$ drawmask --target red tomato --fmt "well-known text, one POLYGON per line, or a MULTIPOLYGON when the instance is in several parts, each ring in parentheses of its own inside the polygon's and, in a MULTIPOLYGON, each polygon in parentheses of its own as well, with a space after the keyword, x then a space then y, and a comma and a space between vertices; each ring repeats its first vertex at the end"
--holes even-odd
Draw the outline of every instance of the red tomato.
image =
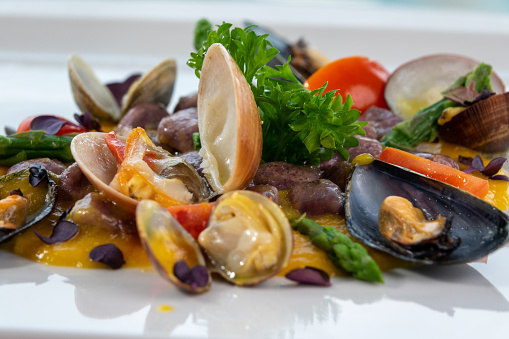
POLYGON ((317 89, 327 82, 326 91, 337 90, 344 100, 349 93, 353 100, 353 108, 357 109, 362 113, 368 108, 373 105, 384 108, 388 108, 383 95, 385 84, 389 76, 389 72, 379 63, 362 56, 354 56, 336 60, 322 67, 308 78, 304 85, 308 89, 313 90, 317 89))
MULTIPOLYGON (((88 131, 85 127, 78 125, 66 119, 61 117, 55 116, 57 118, 68 123, 62 126, 59 131, 54 135, 61 136, 67 134, 74 134, 83 133, 88 131)), ((18 127, 17 133, 23 132, 30 131, 30 125, 33 119, 38 116, 32 116, 23 120, 18 127)))

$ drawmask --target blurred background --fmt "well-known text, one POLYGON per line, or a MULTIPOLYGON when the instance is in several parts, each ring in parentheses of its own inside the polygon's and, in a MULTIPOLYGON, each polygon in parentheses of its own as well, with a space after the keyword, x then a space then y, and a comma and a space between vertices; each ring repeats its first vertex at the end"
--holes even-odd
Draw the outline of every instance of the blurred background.
POLYGON ((179 69, 175 96, 196 89, 197 80, 185 63, 193 49, 193 32, 196 21, 205 17, 215 24, 227 21, 239 26, 248 20, 270 29, 292 42, 302 38, 312 47, 332 60, 345 56, 364 55, 381 62, 389 71, 414 58, 433 53, 449 53, 462 54, 491 64, 507 83, 509 78, 509 1, 503 0, 282 0, 203 1, 149 0, 144 1, 104 0, 31 1, 17 0, 13 1, 0 1, 0 102, 11 112, 19 115, 49 113, 71 114, 76 108, 70 94, 66 63, 70 54, 79 54, 92 66, 99 78, 108 81, 122 79, 132 72, 148 70, 164 58, 177 57, 179 69))

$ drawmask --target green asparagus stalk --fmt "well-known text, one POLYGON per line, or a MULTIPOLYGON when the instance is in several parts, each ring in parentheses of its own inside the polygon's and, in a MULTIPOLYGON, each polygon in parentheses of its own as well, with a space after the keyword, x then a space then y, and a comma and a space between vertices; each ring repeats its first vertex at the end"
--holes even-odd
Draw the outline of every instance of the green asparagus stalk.
POLYGON ((291 220, 292 227, 300 233, 309 237, 313 244, 327 252, 329 258, 335 266, 343 269, 351 273, 355 278, 363 280, 378 282, 383 282, 383 277, 379 267, 373 259, 361 245, 352 241, 349 237, 341 233, 331 226, 327 226, 323 227, 312 220, 305 218, 301 218, 291 220))
MULTIPOLYGON (((433 141, 437 136, 438 120, 445 108, 462 106, 457 102, 444 98, 427 107, 422 109, 413 116, 396 125, 390 132, 383 137, 381 141, 382 145, 401 149, 408 150, 414 147, 422 141, 433 141)), ((487 64, 482 63, 471 72, 466 75, 459 78, 449 88, 460 86, 468 87, 470 82, 474 82, 476 91, 480 92, 485 88, 492 91, 490 77, 493 68, 487 64)))
POLYGON ((11 166, 16 163, 35 158, 45 157, 59 160, 66 163, 73 162, 74 160, 70 150, 70 145, 73 137, 63 136, 44 135, 44 131, 30 131, 16 134, 9 136, 0 136, 0 166, 11 166))

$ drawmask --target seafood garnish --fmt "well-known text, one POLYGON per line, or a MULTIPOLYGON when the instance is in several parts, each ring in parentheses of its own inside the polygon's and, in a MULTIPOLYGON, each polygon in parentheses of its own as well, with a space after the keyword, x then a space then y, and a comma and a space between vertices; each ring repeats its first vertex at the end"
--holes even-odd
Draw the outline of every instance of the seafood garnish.
POLYGON ((30 227, 48 215, 52 210, 55 204, 57 196, 57 185, 50 174, 46 172, 43 166, 39 164, 35 164, 29 168, 0 177, 0 209, 0 223, 4 223, 0 228, 0 243, 11 238, 30 227), (32 172, 38 174, 44 173, 43 177, 36 187, 30 181, 32 176, 32 172), (12 190, 21 190, 23 193, 23 197, 17 194, 10 195, 12 190))
POLYGON ((140 238, 151 262, 161 276, 178 287, 186 291, 194 293, 201 293, 205 292, 210 288, 211 278, 207 270, 205 270, 205 279, 203 279, 203 270, 198 269, 198 274, 201 279, 193 279, 184 274, 182 260, 188 267, 205 266, 206 264, 205 259, 196 240, 190 235, 168 211, 155 201, 151 200, 142 200, 138 205, 136 209, 136 222, 140 238))
POLYGON ((356 167, 348 184, 347 191, 346 221, 349 232, 359 240, 367 245, 391 254, 404 260, 426 264, 451 264, 471 262, 487 255, 504 245, 508 240, 508 231, 509 219, 507 215, 488 203, 464 191, 414 172, 380 161, 376 160, 370 164, 356 167), (401 251, 401 246, 396 245, 381 234, 379 228, 379 212, 383 202, 388 196, 399 196, 408 200, 425 215, 427 220, 435 220, 440 215, 450 220, 450 229, 447 233, 453 243, 455 238, 460 239, 461 243, 452 252, 446 245, 446 252, 442 247, 428 249, 423 253, 416 256, 405 251, 401 251))
POLYGON ((212 211, 207 228, 199 234, 198 241, 205 251, 215 269, 227 280, 238 285, 252 285, 263 281, 276 274, 285 266, 289 259, 293 248, 293 239, 291 227, 288 220, 278 205, 260 194, 252 191, 243 190, 229 192, 221 196, 218 200, 212 211))

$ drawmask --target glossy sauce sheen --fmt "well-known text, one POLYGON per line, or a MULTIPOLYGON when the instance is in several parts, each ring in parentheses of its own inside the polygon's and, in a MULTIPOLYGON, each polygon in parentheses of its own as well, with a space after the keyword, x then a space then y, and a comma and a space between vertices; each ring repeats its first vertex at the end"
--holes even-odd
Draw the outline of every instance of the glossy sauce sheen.
MULTIPOLYGON (((82 268, 105 268, 103 264, 90 261, 88 253, 96 246, 107 243, 112 243, 122 250, 126 264, 123 267, 137 267, 142 268, 151 266, 136 234, 112 234, 96 228, 91 225, 80 225, 80 232, 72 239, 63 243, 51 245, 45 244, 30 230, 16 237, 0 247, 34 261, 52 265, 77 267, 82 268)), ((344 271, 333 266, 324 251, 313 246, 308 238, 294 231, 294 250, 289 263, 280 273, 282 276, 293 269, 308 266, 319 268, 334 276, 347 275, 344 271)), ((509 183, 505 181, 499 181, 489 180, 490 190, 484 199, 501 210, 507 210, 509 206, 509 183)), ((478 153, 462 147, 445 143, 419 145, 418 150, 436 153, 441 153, 457 159, 459 155, 473 157, 478 153)), ((33 228, 43 235, 49 236, 53 226, 64 211, 70 206, 60 198, 50 217, 36 224, 33 228)), ((411 265, 384 253, 371 249, 367 250, 383 270, 399 267, 407 267, 411 265)), ((332 226, 344 233, 348 233, 344 218, 334 215, 325 215, 314 219, 320 224, 332 226)), ((298 212, 291 207, 287 198, 287 192, 280 192, 283 210, 290 219, 298 216, 298 212)), ((0 174, 4 174, 6 169, 0 168, 0 174)), ((460 165, 461 170, 467 169, 465 165, 460 165)), ((488 160, 484 159, 486 165, 488 160)))

